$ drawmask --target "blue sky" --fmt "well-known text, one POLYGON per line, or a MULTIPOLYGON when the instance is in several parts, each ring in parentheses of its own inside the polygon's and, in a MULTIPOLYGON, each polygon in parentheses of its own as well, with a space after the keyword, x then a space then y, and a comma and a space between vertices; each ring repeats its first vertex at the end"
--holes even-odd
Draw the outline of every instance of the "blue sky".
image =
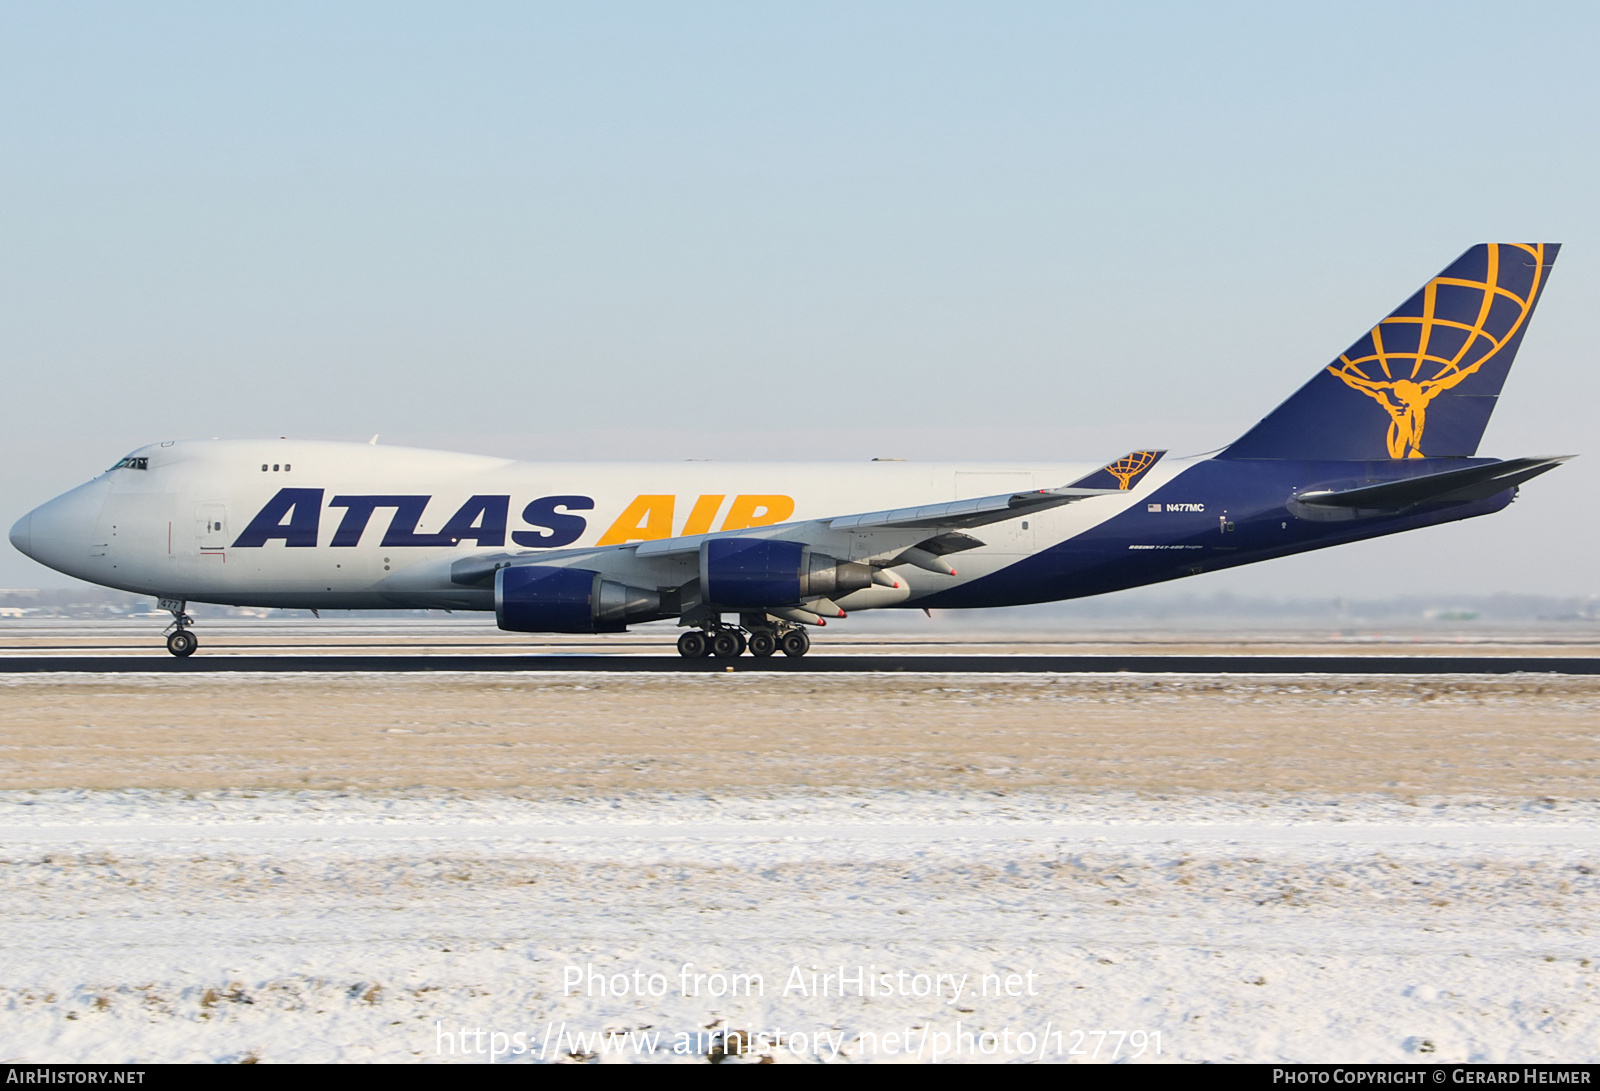
MULTIPOLYGON (((364 438, 544 458, 1108 458, 1141 443, 1202 451, 1233 439, 1466 246, 1478 241, 1562 241, 1566 247, 1483 448, 1489 454, 1591 453, 1535 484, 1502 516, 1190 581, 1183 591, 1363 595, 1417 591, 1598 593, 1595 324, 1600 10, 1591 5, 1355 4, 144 4, 0 4, 0 357, 7 388, 0 522, 97 472, 137 444, 180 435, 364 438)), ((7 551, 0 584, 49 585, 60 580, 7 551)))

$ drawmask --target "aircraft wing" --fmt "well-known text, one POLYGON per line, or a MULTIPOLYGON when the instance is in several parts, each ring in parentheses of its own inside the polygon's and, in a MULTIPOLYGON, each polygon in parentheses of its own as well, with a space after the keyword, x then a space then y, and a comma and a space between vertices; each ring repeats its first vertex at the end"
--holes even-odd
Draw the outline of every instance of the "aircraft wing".
POLYGON ((874 529, 931 528, 942 529, 969 528, 1014 518, 1096 496, 1116 494, 1120 490, 1075 488, 1071 486, 1057 489, 1004 494, 917 507, 844 516, 822 520, 830 529, 862 531, 874 529))
POLYGON ((1067 488, 1003 494, 952 502, 786 523, 763 527, 718 532, 638 543, 635 547, 638 556, 654 556, 697 551, 706 539, 729 537, 781 538, 809 543, 808 539, 828 536, 826 532, 849 531, 857 533, 886 532, 885 539, 903 537, 902 531, 929 533, 975 527, 1027 515, 1091 497, 1112 494, 1119 490, 1067 488))
MULTIPOLYGON (((870 543, 868 556, 878 561, 885 552, 914 546, 920 541, 963 529, 1014 518, 1117 490, 1083 490, 1063 489, 1024 493, 1009 493, 955 502, 786 523, 598 547, 558 550, 533 550, 474 555, 455 561, 451 566, 451 581, 461 586, 488 581, 499 568, 528 564, 571 566, 632 558, 666 560, 699 554, 705 541, 730 538, 781 539, 816 548, 837 547, 847 534, 862 536, 870 543)), ((971 549, 985 544, 974 537, 949 535, 947 544, 971 549)))
POLYGON ((449 570, 452 583, 469 586, 489 581, 498 569, 522 565, 602 565, 608 568, 625 561, 679 561, 687 555, 698 555, 707 540, 730 538, 782 540, 841 554, 843 558, 883 567, 912 564, 953 575, 948 564, 930 563, 928 559, 980 546, 985 543, 960 531, 1025 516, 1083 500, 1126 492, 1166 452, 1136 451, 1067 486, 1053 489, 1005 493, 970 499, 653 540, 609 546, 561 550, 533 550, 474 555, 455 561, 449 570))

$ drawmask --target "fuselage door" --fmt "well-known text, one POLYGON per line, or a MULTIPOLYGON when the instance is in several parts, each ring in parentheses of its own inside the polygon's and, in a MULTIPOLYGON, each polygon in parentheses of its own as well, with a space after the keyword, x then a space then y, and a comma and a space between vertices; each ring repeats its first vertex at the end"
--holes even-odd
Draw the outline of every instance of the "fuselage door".
POLYGON ((227 528, 226 505, 219 503, 205 503, 196 506, 198 541, 201 552, 223 551, 227 544, 227 528))

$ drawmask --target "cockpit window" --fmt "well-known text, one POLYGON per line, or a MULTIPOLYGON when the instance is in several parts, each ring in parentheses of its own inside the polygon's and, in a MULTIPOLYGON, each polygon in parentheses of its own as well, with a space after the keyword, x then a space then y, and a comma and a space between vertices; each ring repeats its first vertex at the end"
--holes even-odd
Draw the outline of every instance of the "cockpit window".
POLYGON ((124 458, 109 469, 113 471, 121 469, 148 470, 148 457, 139 457, 129 456, 124 458))

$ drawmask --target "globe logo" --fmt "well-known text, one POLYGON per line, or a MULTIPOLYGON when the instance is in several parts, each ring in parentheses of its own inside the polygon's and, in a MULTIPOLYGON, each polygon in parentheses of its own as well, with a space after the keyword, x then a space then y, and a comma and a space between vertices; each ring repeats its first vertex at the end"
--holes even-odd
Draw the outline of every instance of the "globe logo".
POLYGON ((1497 355, 1521 329, 1537 297, 1547 267, 1544 244, 1488 244, 1486 273, 1482 280, 1442 275, 1429 282, 1420 294, 1420 313, 1396 313, 1383 320, 1327 369, 1347 385, 1375 399, 1388 413, 1387 447, 1390 458, 1425 458, 1422 446, 1429 404, 1439 395, 1459 385, 1497 355))
POLYGON ((1133 452, 1106 466, 1104 470, 1116 478, 1119 484, 1118 488, 1123 491, 1129 490, 1133 482, 1156 462, 1164 451, 1142 450, 1133 452))

